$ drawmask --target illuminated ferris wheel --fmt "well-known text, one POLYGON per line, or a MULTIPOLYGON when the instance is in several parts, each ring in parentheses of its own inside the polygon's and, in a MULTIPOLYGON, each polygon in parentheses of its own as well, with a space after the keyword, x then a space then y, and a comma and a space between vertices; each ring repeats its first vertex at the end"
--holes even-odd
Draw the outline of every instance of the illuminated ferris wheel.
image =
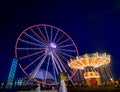
MULTIPOLYGON (((76 46, 74 42, 70 37, 70 36, 60 29, 56 27, 49 25, 44 24, 40 24, 36 25, 29 27, 22 32, 19 36, 16 42, 15 49, 15 54, 16 58, 18 58, 20 63, 19 64, 20 67, 26 76, 31 76, 31 78, 41 78, 39 74, 38 74, 40 70, 44 70, 44 79, 42 80, 45 84, 49 76, 53 76, 50 78, 53 78, 54 82, 57 83, 60 72, 65 72, 67 73, 70 80, 72 81, 72 79, 70 78, 73 74, 73 72, 70 67, 66 64, 68 64, 68 60, 73 57, 78 56, 78 51, 76 46)), ((40 82, 38 79, 37 82, 40 82)))

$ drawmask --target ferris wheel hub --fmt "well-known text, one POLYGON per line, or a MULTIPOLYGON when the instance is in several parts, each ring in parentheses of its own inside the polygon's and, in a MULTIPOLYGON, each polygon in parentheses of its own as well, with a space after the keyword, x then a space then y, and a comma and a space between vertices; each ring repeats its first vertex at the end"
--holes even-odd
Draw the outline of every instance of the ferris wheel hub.
POLYGON ((52 42, 50 44, 51 49, 52 48, 56 48, 57 47, 56 43, 52 42))
POLYGON ((46 47, 46 52, 48 55, 52 55, 57 47, 56 43, 52 42, 50 44, 49 42, 47 49, 46 47))

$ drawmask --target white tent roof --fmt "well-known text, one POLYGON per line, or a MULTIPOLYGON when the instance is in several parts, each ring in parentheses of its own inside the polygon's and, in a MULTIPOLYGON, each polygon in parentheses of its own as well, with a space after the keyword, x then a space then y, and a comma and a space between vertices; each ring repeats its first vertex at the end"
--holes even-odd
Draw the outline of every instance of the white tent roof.
POLYGON ((49 72, 42 69, 40 69, 36 75, 35 78, 38 78, 44 80, 46 79, 44 78, 49 79, 53 79, 54 81, 54 79, 53 75, 49 72), (47 72, 47 77, 46 75, 47 72))

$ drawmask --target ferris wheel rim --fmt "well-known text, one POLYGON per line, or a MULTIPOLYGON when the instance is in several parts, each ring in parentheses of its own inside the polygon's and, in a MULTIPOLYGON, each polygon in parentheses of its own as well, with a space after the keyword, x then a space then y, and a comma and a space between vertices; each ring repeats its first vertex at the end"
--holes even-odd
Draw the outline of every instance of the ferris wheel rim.
MULTIPOLYGON (((79 55, 78 50, 76 45, 70 36, 65 32, 59 28, 51 25, 45 24, 36 24, 38 25, 34 25, 29 27, 24 30, 23 31, 18 37, 15 45, 15 57, 18 58, 17 52, 16 47, 17 49, 18 42, 23 33, 32 28, 42 26, 48 26, 54 28, 58 30, 67 36, 69 39, 73 44, 76 50, 76 54, 79 55)), ((27 77, 28 75, 24 69, 23 69, 21 64, 19 62, 19 66, 22 70, 27 77)))

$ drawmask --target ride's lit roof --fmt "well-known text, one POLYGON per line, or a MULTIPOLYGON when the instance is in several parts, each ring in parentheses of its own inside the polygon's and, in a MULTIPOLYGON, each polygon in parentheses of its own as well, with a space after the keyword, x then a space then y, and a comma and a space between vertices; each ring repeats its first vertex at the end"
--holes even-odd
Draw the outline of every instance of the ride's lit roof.
POLYGON ((96 52, 96 53, 89 54, 85 54, 82 56, 77 56, 76 58, 72 59, 70 59, 68 63, 69 67, 71 67, 73 69, 84 69, 86 67, 94 67, 95 68, 106 65, 110 63, 110 55, 108 55, 105 53, 100 53, 96 52))

